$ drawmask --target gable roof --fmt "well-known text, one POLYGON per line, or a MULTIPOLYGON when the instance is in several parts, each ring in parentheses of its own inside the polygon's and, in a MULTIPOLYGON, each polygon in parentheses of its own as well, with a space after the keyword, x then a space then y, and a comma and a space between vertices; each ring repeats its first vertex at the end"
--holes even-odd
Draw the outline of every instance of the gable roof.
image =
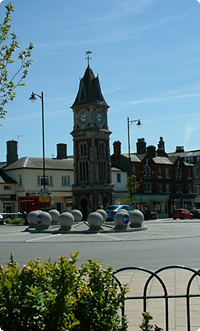
POLYGON ((17 184, 17 182, 10 177, 1 170, 0 171, 0 184, 17 184))

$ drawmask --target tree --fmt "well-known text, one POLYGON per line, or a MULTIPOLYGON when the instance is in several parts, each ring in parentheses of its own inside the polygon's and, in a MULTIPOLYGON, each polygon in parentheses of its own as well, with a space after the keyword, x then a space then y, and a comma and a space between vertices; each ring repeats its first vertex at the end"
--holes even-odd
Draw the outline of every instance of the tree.
POLYGON ((11 65, 16 62, 13 59, 14 54, 20 46, 17 40, 17 35, 13 32, 10 31, 11 27, 11 15, 13 11, 14 13, 14 8, 11 2, 5 6, 6 10, 6 14, 0 27, 0 119, 5 119, 6 112, 5 105, 10 101, 14 99, 16 95, 15 91, 17 87, 25 85, 24 80, 28 74, 28 67, 34 62, 30 59, 33 48, 33 44, 31 42, 25 50, 21 50, 18 55, 17 61, 17 67, 12 75, 12 66, 11 65))
POLYGON ((135 193, 135 192, 138 187, 138 183, 136 179, 137 178, 131 177, 129 176, 127 179, 126 190, 127 188, 128 198, 128 202, 131 206, 132 205, 134 200, 133 193, 135 193))

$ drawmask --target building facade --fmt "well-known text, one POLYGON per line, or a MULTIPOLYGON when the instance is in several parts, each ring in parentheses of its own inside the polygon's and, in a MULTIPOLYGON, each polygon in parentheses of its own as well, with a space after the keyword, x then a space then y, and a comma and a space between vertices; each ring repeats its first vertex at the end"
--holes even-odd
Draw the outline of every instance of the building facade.
POLYGON ((73 158, 67 157, 66 150, 66 144, 57 144, 57 159, 45 158, 45 185, 46 189, 43 193, 44 182, 43 173, 43 158, 25 157, 18 159, 17 150, 17 141, 9 141, 7 144, 7 160, 5 163, 1 163, 0 176, 0 212, 7 214, 28 212, 34 210, 48 208, 53 206, 61 212, 72 209, 72 192, 71 188, 74 180, 73 169, 73 158))
MULTIPOLYGON (((129 165, 129 154, 121 154, 121 143, 117 141, 113 143, 114 148, 111 156, 112 166, 128 172, 128 176, 135 178, 137 185, 133 194, 134 202, 134 207, 143 211, 147 216, 149 212, 156 211, 159 217, 171 217, 174 209, 183 207, 184 208, 190 209, 194 208, 195 196, 193 192, 193 165, 186 162, 178 155, 175 156, 166 154, 163 138, 161 136, 157 149, 153 146, 147 146, 144 137, 137 140, 137 153, 131 153, 131 168, 129 165), (131 173, 129 173, 129 169, 131 169, 131 173)), ((128 196, 124 194, 120 202, 123 203, 127 200, 128 196)))

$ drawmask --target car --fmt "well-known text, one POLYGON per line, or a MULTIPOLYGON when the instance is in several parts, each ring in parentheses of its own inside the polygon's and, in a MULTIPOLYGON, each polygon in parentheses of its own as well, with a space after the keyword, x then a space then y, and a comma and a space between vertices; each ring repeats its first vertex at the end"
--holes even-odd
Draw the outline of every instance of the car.
POLYGON ((0 214, 0 224, 5 224, 3 215, 0 214))
POLYGON ((189 212, 192 213, 194 219, 195 218, 200 219, 200 209, 194 209, 189 212))
POLYGON ((175 211, 174 209, 173 217, 174 221, 176 218, 185 219, 191 219, 193 218, 193 214, 191 213, 186 209, 176 209, 175 211))
POLYGON ((128 211, 128 213, 129 213, 134 210, 131 206, 127 205, 111 205, 107 206, 104 210, 105 210, 107 214, 107 218, 106 221, 113 221, 114 219, 115 214, 121 210, 123 209, 124 210, 128 211))

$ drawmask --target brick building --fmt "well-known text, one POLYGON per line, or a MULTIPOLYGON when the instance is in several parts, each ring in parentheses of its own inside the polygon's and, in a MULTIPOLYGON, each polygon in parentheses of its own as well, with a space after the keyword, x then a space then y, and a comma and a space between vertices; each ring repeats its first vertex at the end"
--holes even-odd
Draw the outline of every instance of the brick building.
MULTIPOLYGON (((121 154, 121 144, 119 141, 115 141, 113 145, 113 153, 111 156, 112 166, 127 172, 130 177, 130 175, 136 179, 137 186, 133 194, 134 198, 134 207, 139 209, 148 214, 149 211, 156 211, 160 217, 171 217, 174 209, 182 207, 188 209, 192 209, 194 205, 195 194, 193 194, 193 165, 186 162, 178 155, 168 155, 165 151, 165 144, 162 137, 161 137, 157 147, 153 146, 147 146, 144 137, 137 140, 137 153, 130 153, 130 160, 128 154, 121 154), (129 165, 131 161, 131 168, 129 165)), ((127 199, 127 195, 123 195, 121 200, 121 204, 126 197, 127 199)))

